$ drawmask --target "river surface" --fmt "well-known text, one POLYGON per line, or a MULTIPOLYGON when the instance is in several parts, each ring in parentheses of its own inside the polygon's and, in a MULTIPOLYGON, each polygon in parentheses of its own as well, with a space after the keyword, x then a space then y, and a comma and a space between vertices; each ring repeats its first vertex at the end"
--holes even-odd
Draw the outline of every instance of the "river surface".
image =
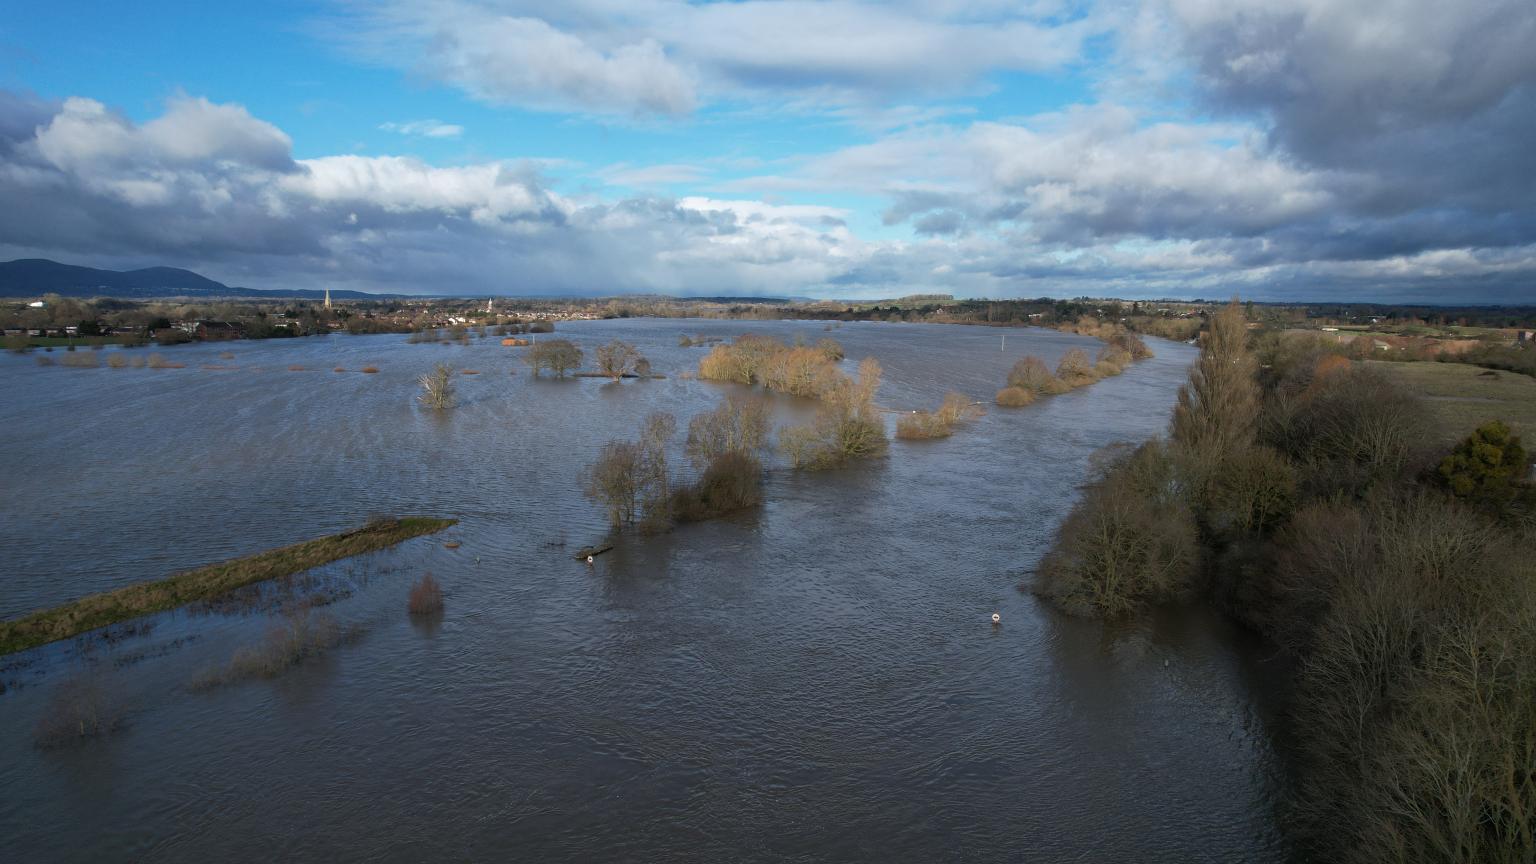
MULTIPOLYGON (((947 440, 893 444, 888 459, 824 474, 772 469, 761 509, 652 538, 630 537, 590 568, 571 553, 605 533, 601 511, 581 495, 578 472, 610 438, 631 437, 647 412, 669 410, 685 423, 737 387, 686 378, 706 349, 677 347, 679 334, 835 337, 847 348, 846 370, 874 355, 886 369, 878 403, 895 411, 936 406, 948 389, 989 400, 1014 359, 1099 344, 1050 330, 860 323, 825 332, 822 323, 631 319, 560 324, 560 333, 588 350, 616 336, 636 344, 666 381, 538 380, 494 337, 461 345, 407 344, 405 336, 346 336, 162 348, 183 369, 41 367, 33 356, 0 356, 0 616, 353 527, 375 514, 453 515, 462 521, 447 533, 323 568, 303 585, 336 600, 323 610, 363 636, 277 676, 200 689, 191 684, 281 620, 270 604, 153 615, 147 633, 119 639, 78 638, 0 660, 0 828, 13 861, 526 860, 551 861, 1285 861, 1291 855, 1276 827, 1271 678, 1262 653, 1215 616, 1172 611, 1135 626, 1110 627, 1060 616, 1019 588, 1073 502, 1096 448, 1159 434, 1195 349, 1155 340, 1156 357, 1111 380, 1019 410, 996 409, 947 440), (120 732, 63 750, 34 747, 33 730, 62 682, 90 679, 127 712, 120 732), (481 374, 457 376, 460 406, 440 417, 417 406, 415 379, 438 360, 481 374), (411 621, 404 611, 410 582, 428 570, 444 584, 447 608, 440 621, 411 621)), ((779 398, 781 417, 805 416, 807 403, 779 398)))

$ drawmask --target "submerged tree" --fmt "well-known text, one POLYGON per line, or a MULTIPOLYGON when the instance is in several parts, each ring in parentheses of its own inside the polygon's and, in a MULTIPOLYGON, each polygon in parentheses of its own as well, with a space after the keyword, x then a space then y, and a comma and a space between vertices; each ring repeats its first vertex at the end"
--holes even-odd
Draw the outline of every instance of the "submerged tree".
POLYGON ((889 444, 884 423, 872 400, 879 386, 882 372, 878 360, 867 358, 860 363, 857 381, 842 375, 827 388, 815 418, 810 425, 785 428, 780 434, 780 445, 796 467, 815 469, 833 467, 851 459, 870 458, 884 454, 889 444))
POLYGON ((1006 404, 1017 405, 1027 404, 1040 396, 1061 393, 1071 388, 1055 375, 1043 360, 1038 357, 1031 355, 1018 360, 1009 371, 1007 379, 1007 389, 1019 390, 1028 395, 1010 394, 1008 399, 998 399, 1006 404))
POLYGON ((896 437, 906 439, 925 439, 946 437, 952 434, 956 425, 975 419, 983 414, 981 408, 963 394, 951 390, 937 411, 916 411, 902 416, 897 420, 896 437))
POLYGON ((616 528, 633 522, 640 510, 643 493, 643 459, 640 445, 634 442, 615 440, 606 444, 595 462, 586 469, 584 491, 587 496, 600 502, 606 509, 610 524, 616 528))
POLYGON ((657 411, 646 418, 637 441, 611 441, 606 444, 595 462, 585 470, 584 494, 604 505, 612 527, 618 528, 652 514, 663 519, 670 490, 665 449, 676 428, 675 419, 669 414, 657 411))
POLYGON ((1072 614, 1111 617, 1127 614, 1146 604, 1179 597, 1190 590, 1196 570, 1198 550, 1195 520, 1177 486, 1176 463, 1163 443, 1155 441, 1107 461, 1100 474, 1068 516, 1037 572, 1033 589, 1072 614))
POLYGON ((1056 377, 1071 387, 1078 387, 1090 384, 1097 380, 1094 371, 1094 366, 1087 353, 1082 348, 1073 348, 1066 353, 1059 362, 1056 371, 1056 377))
POLYGON ((524 354, 524 361, 534 368, 535 375, 539 375, 546 368, 554 372, 557 377, 564 377, 568 371, 579 368, 583 359, 583 351, 567 339, 550 339, 535 344, 524 354))
POLYGON ((694 416, 689 424, 685 450, 695 466, 704 467, 726 453, 752 454, 763 447, 766 441, 769 421, 769 404, 761 397, 733 394, 724 398, 714 410, 694 416))
POLYGON ((600 373, 616 381, 629 372, 638 361, 643 359, 634 346, 614 338, 610 343, 600 346, 596 350, 596 363, 600 373))
POLYGON ((425 405, 435 410, 444 410, 454 407, 455 389, 451 377, 451 368, 446 364, 438 363, 432 372, 423 375, 418 379, 423 393, 417 398, 425 405))

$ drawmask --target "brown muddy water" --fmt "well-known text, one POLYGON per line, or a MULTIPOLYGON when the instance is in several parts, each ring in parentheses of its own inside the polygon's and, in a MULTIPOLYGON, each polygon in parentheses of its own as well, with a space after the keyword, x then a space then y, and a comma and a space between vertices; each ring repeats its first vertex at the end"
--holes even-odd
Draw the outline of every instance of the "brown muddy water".
MULTIPOLYGON (((448 533, 324 568, 255 600, 154 616, 120 639, 83 638, 0 659, 0 820, 8 860, 1073 861, 1285 861, 1291 854, 1275 827, 1280 768, 1271 745, 1273 672, 1259 649, 1214 617, 1179 611, 1131 628, 1064 619, 1018 588, 1074 500, 1094 449, 1159 433, 1195 349, 1167 342, 1121 377, 1020 410, 994 410, 947 441, 893 442, 889 459, 825 474, 772 471, 762 509, 653 538, 629 538, 589 569, 570 554, 603 534, 602 514, 579 493, 578 471, 610 437, 630 437, 648 411, 670 410, 685 424, 733 386, 685 379, 705 349, 676 347, 678 335, 759 333, 841 340, 849 360, 875 355, 886 368, 879 401, 890 409, 934 408, 949 388, 988 399, 1024 352, 1054 359, 1091 339, 1044 331, 987 328, 851 323, 828 335, 820 323, 627 320, 562 325, 561 333, 589 350, 615 336, 636 343, 668 380, 536 380, 500 340, 411 345, 397 335, 167 348, 182 370, 39 367, 31 356, 0 356, 1 616, 354 526, 374 513, 453 515, 463 521, 448 533), (192 683, 270 629, 285 596, 327 599, 324 611, 363 636, 277 676, 202 689, 192 683), (64 749, 37 749, 32 735, 56 687, 85 675, 125 710, 117 733, 64 749), (417 406, 415 378, 439 360, 482 373, 457 378, 461 406, 441 417, 417 406), (404 610, 410 582, 430 570, 445 587, 442 619, 411 622, 404 610)), ((779 399, 783 417, 806 413, 805 404, 779 399)))

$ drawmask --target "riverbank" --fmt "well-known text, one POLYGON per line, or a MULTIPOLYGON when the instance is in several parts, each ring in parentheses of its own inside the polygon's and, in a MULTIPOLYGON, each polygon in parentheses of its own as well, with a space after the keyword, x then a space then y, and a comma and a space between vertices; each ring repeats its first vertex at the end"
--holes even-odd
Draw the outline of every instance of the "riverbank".
POLYGON ((1522 482, 1530 462, 1506 423, 1492 421, 1469 429, 1496 408, 1502 374, 1451 364, 1364 363, 1349 360, 1324 343, 1250 339, 1242 308, 1235 302, 1209 322, 1200 359, 1179 395, 1170 436, 1108 458, 1060 530, 1031 587, 1069 613, 1127 620, 1153 606, 1201 599, 1264 636, 1292 658, 1290 729, 1297 780, 1285 805, 1294 839, 1317 860, 1530 862, 1535 851, 1536 777, 1523 768, 1536 759, 1536 602, 1529 559, 1536 489, 1522 482), (1418 396, 1433 384, 1462 404, 1438 415, 1418 396))
POLYGON ((110 592, 91 595, 11 621, 0 622, 0 656, 71 637, 118 622, 212 598, 247 585, 308 570, 333 561, 387 548, 421 535, 435 533, 456 524, 458 520, 426 517, 410 517, 374 522, 357 529, 183 572, 161 580, 136 584, 110 592))

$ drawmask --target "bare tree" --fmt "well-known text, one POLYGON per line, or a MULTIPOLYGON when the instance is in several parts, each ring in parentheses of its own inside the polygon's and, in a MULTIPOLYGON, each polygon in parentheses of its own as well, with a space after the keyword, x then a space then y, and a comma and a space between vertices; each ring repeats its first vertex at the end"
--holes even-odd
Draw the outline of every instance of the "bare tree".
POLYGON ((1242 309, 1236 298, 1212 319, 1203 340, 1201 356, 1187 384, 1180 388, 1172 426, 1173 439, 1193 450, 1208 453, 1229 452, 1245 448, 1253 442, 1259 409, 1259 389, 1255 378, 1256 364, 1246 345, 1247 333, 1246 322, 1242 309))
POLYGON ((534 368, 536 376, 540 374, 547 367, 559 377, 564 377, 568 371, 579 368, 583 360, 583 351, 567 339, 549 339, 533 345, 524 356, 524 361, 534 368))
POLYGON ((640 511, 643 491, 644 459, 643 448, 634 442, 610 441, 605 445, 598 458, 586 471, 584 490, 587 496, 598 501, 605 507, 611 525, 616 528, 633 522, 640 511))
POLYGON ((610 343, 600 346, 596 350, 596 363, 600 373, 616 381, 623 377, 640 357, 634 346, 614 338, 610 343))
POLYGON ((822 403, 811 425, 785 428, 780 435, 780 445, 797 467, 815 469, 833 467, 850 459, 869 458, 882 455, 889 445, 883 420, 872 402, 879 386, 882 372, 878 361, 867 357, 859 366, 859 376, 857 381, 840 375, 822 396, 822 403))
POLYGON ((435 410, 444 410, 454 407, 455 389, 451 377, 451 368, 446 364, 438 363, 432 372, 423 375, 418 379, 423 392, 418 398, 424 405, 435 410))
POLYGON ((584 494, 604 504, 612 527, 617 528, 634 522, 641 517, 665 519, 670 490, 665 446, 675 433, 676 423, 671 414, 656 412, 645 418, 638 441, 611 441, 605 445, 597 460, 585 470, 584 494))
POLYGON ((724 453, 736 452, 750 455, 763 447, 766 441, 769 418, 769 407, 767 401, 759 397, 733 394, 724 398, 714 410, 694 416, 690 422, 686 442, 686 452, 695 466, 704 467, 724 453))
POLYGON ((647 416, 642 425, 640 440, 642 451, 642 483, 645 505, 665 518, 664 510, 670 491, 670 486, 666 450, 667 445, 676 432, 676 421, 674 416, 665 412, 653 412, 647 416))

